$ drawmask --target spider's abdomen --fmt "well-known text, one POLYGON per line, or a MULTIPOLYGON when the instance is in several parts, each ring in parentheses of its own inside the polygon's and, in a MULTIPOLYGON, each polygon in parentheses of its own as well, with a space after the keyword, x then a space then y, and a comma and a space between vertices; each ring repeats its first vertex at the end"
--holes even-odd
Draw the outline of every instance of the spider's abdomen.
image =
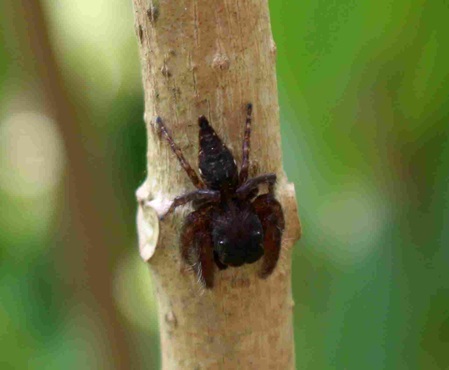
POLYGON ((223 143, 210 125, 205 117, 200 117, 199 122, 200 127, 199 140, 200 149, 199 154, 199 167, 201 175, 208 188, 215 190, 221 190, 226 188, 232 190, 236 188, 238 184, 238 172, 236 163, 232 154, 228 148, 223 143))

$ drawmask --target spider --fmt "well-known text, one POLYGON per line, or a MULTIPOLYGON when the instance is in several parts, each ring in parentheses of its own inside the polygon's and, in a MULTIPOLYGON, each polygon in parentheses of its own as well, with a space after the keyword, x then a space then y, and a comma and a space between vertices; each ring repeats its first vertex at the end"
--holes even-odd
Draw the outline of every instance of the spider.
POLYGON ((192 202, 194 210, 185 219, 181 233, 181 259, 193 269, 202 284, 207 288, 213 288, 215 265, 221 270, 229 266, 235 267, 256 262, 264 256, 258 276, 265 279, 273 272, 279 258, 281 241, 285 223, 281 204, 275 199, 274 192, 277 174, 271 173, 248 179, 252 106, 248 103, 242 150, 242 164, 239 172, 235 160, 231 152, 217 135, 204 116, 199 116, 199 169, 201 180, 185 158, 182 152, 175 143, 161 118, 156 118, 156 125, 165 138, 192 182, 197 189, 175 198, 167 212, 161 217, 161 221, 177 207, 192 202), (259 187, 263 184, 268 184, 268 193, 259 196, 259 187))

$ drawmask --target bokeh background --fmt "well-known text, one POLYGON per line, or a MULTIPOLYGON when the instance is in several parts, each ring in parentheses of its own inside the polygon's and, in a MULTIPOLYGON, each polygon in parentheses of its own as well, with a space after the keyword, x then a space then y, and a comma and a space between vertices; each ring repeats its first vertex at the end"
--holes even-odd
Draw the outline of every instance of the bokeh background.
MULTIPOLYGON (((445 0, 310 1, 270 0, 272 26, 278 52, 278 75, 285 170, 296 186, 304 233, 294 252, 293 277, 297 369, 449 369, 449 359, 449 5, 445 0)), ((135 190, 145 177, 145 136, 140 68, 130 0, 1 0, 0 9, 0 369, 156 369, 160 368, 156 310, 148 270, 138 257, 135 224, 135 190)))

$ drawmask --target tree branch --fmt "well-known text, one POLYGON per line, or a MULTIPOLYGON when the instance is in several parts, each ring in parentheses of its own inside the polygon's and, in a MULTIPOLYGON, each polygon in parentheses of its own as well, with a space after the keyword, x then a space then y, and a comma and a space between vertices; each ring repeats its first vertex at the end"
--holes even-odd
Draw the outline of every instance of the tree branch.
POLYGON ((5 2, 10 10, 11 23, 15 28, 22 47, 18 63, 26 73, 25 85, 27 89, 32 90, 40 111, 56 121, 62 133, 68 159, 68 166, 65 193, 64 211, 61 216, 64 220, 70 218, 70 224, 66 230, 60 231, 64 233, 64 259, 57 254, 55 263, 56 269, 60 274, 55 275, 55 281, 65 279, 70 283, 70 300, 64 303, 69 307, 82 302, 89 308, 91 314, 95 319, 97 334, 102 346, 97 347, 97 357, 103 359, 107 368, 129 369, 132 363, 125 331, 122 324, 118 319, 117 310, 110 287, 110 272, 105 268, 98 267, 110 265, 115 256, 110 252, 114 237, 103 224, 102 210, 95 205, 96 193, 92 190, 96 187, 104 191, 104 184, 96 185, 92 179, 92 170, 88 168, 89 158, 78 138, 82 137, 80 123, 76 118, 77 113, 70 101, 70 94, 66 88, 49 39, 45 14, 41 1, 28 0, 5 2))
POLYGON ((163 369, 243 368, 248 369, 295 369, 292 319, 291 274, 291 247, 301 234, 293 185, 288 183, 282 167, 275 62, 276 49, 271 32, 267 0, 164 0, 158 1, 134 0, 136 34, 139 40, 145 96, 145 117, 148 133, 148 177, 137 193, 141 206, 138 213, 139 240, 142 259, 148 262, 153 275, 159 307, 163 369), (274 273, 265 281, 257 277, 258 264, 217 272, 214 290, 201 292, 193 274, 182 267, 178 248, 180 227, 185 216, 191 210, 184 208, 159 224, 157 217, 176 196, 193 188, 168 146, 157 134, 153 118, 157 115, 162 117, 189 161, 194 164, 198 153, 196 120, 201 113, 207 116, 240 163, 245 117, 245 105, 252 101, 254 108, 250 176, 273 172, 278 174, 277 197, 283 205, 286 221, 280 262, 274 273))

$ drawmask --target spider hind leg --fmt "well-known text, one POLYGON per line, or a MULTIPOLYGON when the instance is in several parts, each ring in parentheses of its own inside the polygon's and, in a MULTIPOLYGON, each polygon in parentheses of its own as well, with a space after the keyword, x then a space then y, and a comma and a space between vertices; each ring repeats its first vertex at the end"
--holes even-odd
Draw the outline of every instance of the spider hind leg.
POLYGON ((260 175, 259 176, 252 178, 247 181, 237 189, 236 193, 239 198, 248 198, 251 194, 257 190, 259 186, 264 184, 268 185, 268 191, 274 198, 274 187, 276 183, 277 179, 276 174, 272 173, 260 175))

